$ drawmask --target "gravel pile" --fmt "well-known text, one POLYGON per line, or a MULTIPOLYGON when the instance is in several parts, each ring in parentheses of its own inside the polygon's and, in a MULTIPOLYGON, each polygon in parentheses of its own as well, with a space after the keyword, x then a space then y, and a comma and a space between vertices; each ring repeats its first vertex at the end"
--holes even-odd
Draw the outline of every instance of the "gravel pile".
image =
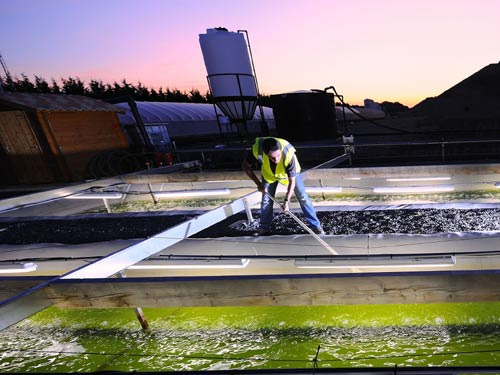
MULTIPOLYGON (((378 233, 392 233, 425 234, 470 231, 500 231, 500 209, 406 209, 402 210, 366 211, 338 211, 318 212, 318 216, 327 235, 338 235, 378 233)), ((186 215, 163 215, 126 217, 122 215, 101 218, 47 219, 40 220, 24 219, 0 222, 0 244, 57 243, 74 244, 107 241, 118 239, 147 238, 191 218, 186 215)), ((245 225, 245 214, 238 214, 199 233, 194 237, 222 237, 251 235, 254 231, 245 225)), ((273 234, 283 235, 306 233, 293 219, 283 213, 276 213, 273 223, 274 227, 273 234)), ((303 215, 296 215, 303 220, 303 215)))
POLYGON ((78 218, 27 220, 21 220, 14 222, 0 222, 0 244, 58 243, 69 244, 75 244, 108 241, 118 239, 146 238, 189 219, 186 215, 150 216, 144 216, 124 217, 120 215, 119 217, 95 218, 82 219, 78 218))

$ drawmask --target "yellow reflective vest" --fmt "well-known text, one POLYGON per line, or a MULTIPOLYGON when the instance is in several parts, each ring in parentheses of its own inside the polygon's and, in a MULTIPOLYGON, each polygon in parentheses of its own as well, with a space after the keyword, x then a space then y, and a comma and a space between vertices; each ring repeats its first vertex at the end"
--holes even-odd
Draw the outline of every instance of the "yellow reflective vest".
POLYGON ((264 139, 273 137, 257 137, 252 148, 252 152, 254 156, 259 162, 261 165, 262 176, 267 183, 273 183, 277 181, 284 185, 288 185, 289 182, 285 167, 289 165, 293 158, 295 157, 296 173, 300 173, 300 165, 295 154, 295 149, 288 141, 278 138, 274 138, 279 142, 282 153, 282 157, 276 166, 274 173, 271 168, 269 157, 263 152, 263 148, 262 146, 264 139))

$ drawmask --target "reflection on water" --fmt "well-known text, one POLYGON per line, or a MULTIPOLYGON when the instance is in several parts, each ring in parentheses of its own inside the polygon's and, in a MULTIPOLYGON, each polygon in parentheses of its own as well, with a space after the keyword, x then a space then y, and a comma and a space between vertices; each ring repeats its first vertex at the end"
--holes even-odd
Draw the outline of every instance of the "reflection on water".
POLYGON ((206 370, 272 368, 311 368, 319 344, 318 366, 324 367, 447 366, 473 366, 500 365, 500 304, 496 303, 480 304, 385 305, 310 307, 193 308, 144 309, 152 328, 150 333, 142 332, 133 312, 128 309, 96 310, 61 310, 50 308, 3 332, 0 341, 0 371, 88 372, 107 370, 132 371, 206 370))

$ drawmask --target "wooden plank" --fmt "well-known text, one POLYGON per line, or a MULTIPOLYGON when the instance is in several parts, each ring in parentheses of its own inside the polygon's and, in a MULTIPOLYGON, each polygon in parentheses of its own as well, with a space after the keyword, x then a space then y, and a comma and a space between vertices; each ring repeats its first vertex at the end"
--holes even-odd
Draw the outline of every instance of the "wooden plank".
POLYGON ((129 148, 129 144, 124 131, 121 126, 119 120, 118 113, 109 113, 112 118, 111 126, 120 142, 121 143, 121 147, 125 148, 129 148))
POLYGON ((257 305, 286 306, 352 304, 386 304, 500 301, 500 272, 494 271, 484 271, 395 273, 376 274, 296 275, 203 277, 128 279, 71 280, 59 280, 49 285, 47 294, 54 304, 63 308, 108 308, 131 307, 230 306, 253 306, 257 305))
POLYGON ((37 277, 4 277, 0 278, 0 301, 2 301, 24 292, 31 288, 35 287, 43 282, 54 278, 52 277, 39 276, 37 277))
POLYGON ((98 151, 112 149, 126 148, 127 144, 124 137, 117 136, 117 133, 122 133, 121 129, 117 128, 116 114, 109 112, 53 112, 47 114, 48 120, 52 122, 54 132, 59 144, 63 148, 66 153, 75 153, 85 151, 98 151))
POLYGON ((88 162, 96 155, 104 151, 111 150, 124 149, 128 146, 123 132, 119 126, 116 113, 108 112, 91 112, 74 111, 70 112, 48 112, 44 113, 47 123, 49 123, 59 151, 64 158, 71 171, 76 178, 86 177, 88 162))
POLYGON ((73 172, 69 166, 62 148, 60 147, 51 122, 48 117, 48 113, 46 112, 38 111, 37 114, 43 129, 44 133, 45 133, 52 151, 57 163, 58 167, 62 174, 63 180, 68 181, 74 180, 74 176, 73 172))
POLYGON ((12 161, 14 165, 16 175, 19 182, 47 182, 51 180, 52 174, 48 166, 42 149, 24 112, 20 111, 9 111, 0 113, 0 141, 6 153, 12 161))

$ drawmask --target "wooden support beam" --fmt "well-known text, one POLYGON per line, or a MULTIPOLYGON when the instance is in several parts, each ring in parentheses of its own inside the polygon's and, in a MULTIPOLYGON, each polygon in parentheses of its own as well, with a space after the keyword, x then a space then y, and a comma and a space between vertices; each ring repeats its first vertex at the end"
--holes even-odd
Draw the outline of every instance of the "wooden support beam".
POLYGON ((271 275, 249 276, 146 278, 83 280, 60 280, 51 284, 47 289, 47 294, 54 304, 62 308, 86 308, 157 307, 208 306, 253 306, 257 305, 282 306, 357 304, 443 303, 448 302, 477 302, 500 301, 500 273, 497 269, 489 271, 442 271, 424 272, 344 274, 271 275))
POLYGON ((34 277, 24 276, 14 276, 8 277, 0 277, 0 302, 22 293, 45 282, 54 278, 55 277, 49 276, 38 276, 34 277))
MULTIPOLYGON (((149 324, 145 316, 141 307, 136 307, 135 306, 134 311, 142 328, 142 330, 146 332, 149 331, 149 324)), ((122 278, 126 278, 126 272, 122 271, 117 275, 122 278)))

